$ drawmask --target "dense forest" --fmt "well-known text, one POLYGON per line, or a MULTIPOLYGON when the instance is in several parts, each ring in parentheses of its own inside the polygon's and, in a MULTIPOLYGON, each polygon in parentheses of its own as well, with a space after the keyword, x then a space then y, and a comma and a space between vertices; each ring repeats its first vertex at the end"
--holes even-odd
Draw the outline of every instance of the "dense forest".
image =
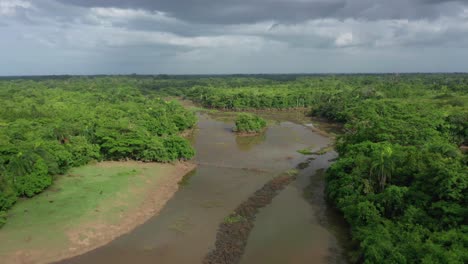
POLYGON ((356 246, 350 257, 353 262, 376 263, 468 263, 468 192, 468 159, 465 151, 468 144, 468 74, 383 74, 379 75, 272 75, 246 76, 114 76, 41 78, 0 80, 0 99, 2 106, 0 114, 0 224, 6 216, 4 212, 20 197, 31 197, 43 190, 70 167, 79 166, 93 160, 111 160, 130 159, 164 162, 192 157, 194 152, 189 143, 177 134, 194 125, 196 121, 193 114, 185 110, 176 102, 168 102, 159 98, 168 95, 188 98, 208 108, 245 111, 253 109, 306 109, 313 115, 344 124, 344 131, 337 139, 335 147, 340 156, 327 172, 326 194, 331 203, 339 209, 350 226, 356 246))
POLYGON ((344 131, 335 144, 340 157, 328 171, 326 192, 329 199, 342 213, 351 227, 352 236, 357 245, 351 256, 352 262, 377 263, 468 263, 468 229, 467 225, 468 207, 468 183, 467 156, 463 152, 468 144, 468 74, 422 74, 392 75, 377 75, 296 76, 290 80, 265 78, 247 78, 215 79, 204 84, 199 81, 187 89, 177 89, 163 85, 156 85, 171 94, 185 96, 207 107, 232 110, 265 109, 286 109, 303 108, 310 109, 310 114, 346 124, 344 131))
POLYGON ((176 102, 163 100, 153 93, 142 93, 138 88, 138 80, 126 78, 106 78, 88 78, 29 80, 0 80, 0 103, 2 107, 0 113, 0 226, 6 222, 6 211, 21 197, 32 197, 51 185, 55 177, 64 173, 71 167, 83 165, 92 160, 113 160, 132 159, 136 160, 166 162, 182 159, 190 159, 194 154, 194 150, 186 139, 178 134, 196 124, 196 118, 193 113, 186 110, 176 102))

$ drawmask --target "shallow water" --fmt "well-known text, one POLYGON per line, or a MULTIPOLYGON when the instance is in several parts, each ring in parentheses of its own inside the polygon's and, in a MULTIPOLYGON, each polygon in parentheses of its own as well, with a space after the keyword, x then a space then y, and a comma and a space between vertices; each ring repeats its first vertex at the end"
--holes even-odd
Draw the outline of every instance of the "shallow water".
MULTIPOLYGON (((271 125, 263 135, 240 138, 231 132, 233 122, 216 120, 205 114, 199 116, 199 123, 192 140, 197 151, 195 160, 199 165, 197 169, 186 177, 183 185, 160 213, 128 234, 122 236, 107 245, 82 255, 60 262, 67 263, 201 263, 202 259, 214 246, 218 226, 231 211, 272 178, 306 160, 308 156, 297 153, 297 150, 312 147, 317 150, 328 145, 330 140, 305 126, 286 121, 271 125)), ((329 224, 330 217, 326 212, 327 208, 322 196, 323 180, 316 180, 313 199, 303 196, 303 190, 309 186, 317 169, 326 168, 336 153, 330 153, 319 157, 298 175, 298 179, 279 194, 270 205, 262 209, 258 215, 241 263, 288 263, 292 264, 342 262, 341 253, 335 234, 342 232, 329 224)))
POLYGON ((346 263, 344 253, 339 244, 336 235, 346 235, 346 228, 336 219, 340 216, 330 214, 325 203, 323 191, 324 189, 322 173, 329 165, 329 160, 336 157, 336 153, 332 152, 325 155, 319 156, 311 162, 308 167, 300 172, 295 182, 286 187, 280 194, 273 199, 272 203, 261 210, 256 219, 254 228, 249 237, 246 250, 240 264, 266 263, 273 264, 296 263, 346 263), (303 192, 307 187, 308 193, 303 192))

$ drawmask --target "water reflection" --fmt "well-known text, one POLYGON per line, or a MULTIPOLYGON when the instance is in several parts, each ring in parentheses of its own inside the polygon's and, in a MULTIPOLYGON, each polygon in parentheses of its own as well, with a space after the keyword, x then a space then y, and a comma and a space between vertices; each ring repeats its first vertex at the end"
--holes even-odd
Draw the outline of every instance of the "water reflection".
POLYGON ((266 138, 266 133, 264 132, 257 135, 246 136, 242 136, 236 135, 236 142, 238 149, 243 151, 247 151, 251 150, 254 146, 258 145, 264 142, 266 138))

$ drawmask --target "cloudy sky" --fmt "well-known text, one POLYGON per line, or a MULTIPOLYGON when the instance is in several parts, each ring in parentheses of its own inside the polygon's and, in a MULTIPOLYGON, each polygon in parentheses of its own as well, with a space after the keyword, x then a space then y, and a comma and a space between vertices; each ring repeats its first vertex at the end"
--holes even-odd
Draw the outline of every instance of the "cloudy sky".
POLYGON ((468 72, 468 0, 244 0, 4 0, 0 0, 0 75, 81 74, 114 74, 137 73, 143 74, 268 73, 384 72, 468 72))

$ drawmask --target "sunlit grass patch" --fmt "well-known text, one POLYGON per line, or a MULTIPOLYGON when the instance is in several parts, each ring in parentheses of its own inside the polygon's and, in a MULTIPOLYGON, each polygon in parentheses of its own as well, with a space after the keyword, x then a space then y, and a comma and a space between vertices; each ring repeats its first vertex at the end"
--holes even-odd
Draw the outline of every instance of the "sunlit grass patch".
POLYGON ((232 215, 225 217, 224 222, 224 223, 231 224, 243 221, 246 219, 243 216, 239 215, 232 215))
MULTIPOLYGON (((8 220, 6 224, 0 231, 0 256, 13 253, 19 250, 46 250, 51 249, 55 250, 66 249, 69 245, 69 238, 67 234, 85 223, 92 229, 94 222, 105 223, 110 225, 119 223, 122 213, 141 204, 146 197, 138 194, 147 193, 142 191, 156 184, 160 177, 171 172, 171 166, 152 163, 124 162, 104 162, 75 168, 65 175, 58 177, 52 187, 31 199, 20 200, 8 213, 8 220)), ((87 236, 83 234, 79 236, 87 236)))

